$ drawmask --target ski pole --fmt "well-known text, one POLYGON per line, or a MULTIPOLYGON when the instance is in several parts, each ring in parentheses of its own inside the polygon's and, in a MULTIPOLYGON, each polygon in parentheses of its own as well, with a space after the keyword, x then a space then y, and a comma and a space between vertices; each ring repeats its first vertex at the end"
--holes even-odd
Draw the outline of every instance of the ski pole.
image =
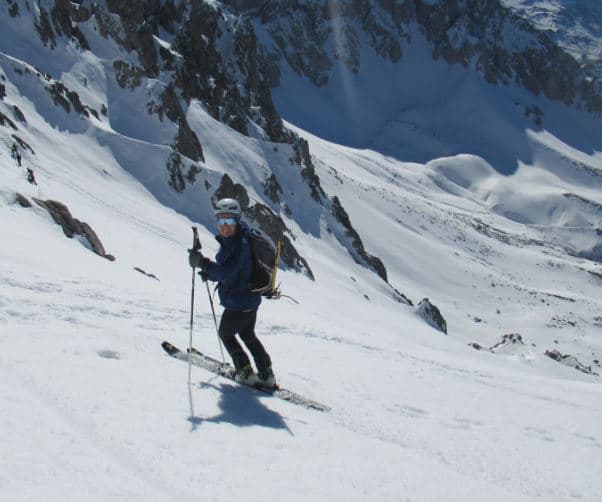
MULTIPOLYGON (((193 322, 194 324, 194 305, 195 283, 196 270, 193 266, 192 275, 191 300, 190 317, 189 349, 188 368, 188 384, 192 383, 191 382, 191 360, 190 355, 192 348, 193 322)), ((198 236, 198 232, 196 227, 192 227, 193 233, 193 243, 192 250, 196 251, 200 249, 201 245, 200 240, 198 236)))
POLYGON ((211 295, 209 286, 207 282, 206 281, 207 292, 212 312, 217 336, 220 348, 220 350, 222 358, 222 362, 225 363, 225 359, 221 340, 219 336, 219 332, 214 306, 213 300, 211 295))
MULTIPOLYGON (((219 336, 219 333, 216 316, 214 305, 212 297, 210 293, 209 284, 205 281, 207 289, 207 292, 210 303, 212 313, 217 336, 221 354, 222 358, 222 362, 226 363, 225 362, 224 352, 221 340, 219 336)), ((202 247, 198 234, 197 228, 193 227, 194 238, 193 243, 193 250, 197 251, 201 249, 202 247)), ((189 354, 193 353, 192 352, 192 318, 191 321, 191 328, 189 348, 189 354)), ((193 270, 193 299, 194 297, 194 268, 193 270)), ((191 363, 189 358, 189 367, 190 369, 191 363)), ((191 311, 192 313, 192 306, 191 311)))

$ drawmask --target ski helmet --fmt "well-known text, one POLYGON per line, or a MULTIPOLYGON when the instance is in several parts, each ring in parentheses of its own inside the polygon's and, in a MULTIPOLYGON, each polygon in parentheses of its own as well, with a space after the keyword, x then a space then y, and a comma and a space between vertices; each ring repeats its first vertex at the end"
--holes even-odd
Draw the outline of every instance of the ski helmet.
POLYGON ((219 199, 215 205, 215 215, 224 213, 228 214, 232 214, 238 217, 241 215, 241 208, 239 204, 235 199, 229 198, 219 199))

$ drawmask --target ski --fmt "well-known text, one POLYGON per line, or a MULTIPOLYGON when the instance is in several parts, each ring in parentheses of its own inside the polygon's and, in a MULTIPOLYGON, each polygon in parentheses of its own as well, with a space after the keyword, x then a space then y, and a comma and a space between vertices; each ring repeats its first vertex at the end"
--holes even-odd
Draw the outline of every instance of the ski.
MULTIPOLYGON (((190 360, 191 364, 212 372, 237 383, 231 373, 233 367, 228 363, 220 361, 193 348, 191 353, 185 352, 180 349, 169 342, 165 341, 161 345, 167 354, 177 359, 187 362, 190 360)), ((249 385, 242 383, 241 385, 251 388, 259 392, 270 395, 297 405, 303 406, 307 408, 325 412, 331 409, 327 406, 319 403, 287 389, 280 387, 272 388, 268 388, 260 386, 249 385)))

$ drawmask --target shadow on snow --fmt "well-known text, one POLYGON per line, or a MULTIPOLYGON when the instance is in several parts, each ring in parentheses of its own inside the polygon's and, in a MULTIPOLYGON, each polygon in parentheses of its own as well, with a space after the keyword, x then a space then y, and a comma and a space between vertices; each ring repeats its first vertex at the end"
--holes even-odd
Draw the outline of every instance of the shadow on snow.
POLYGON ((240 427, 260 426, 275 429, 284 429, 293 435, 281 415, 265 406, 259 398, 262 394, 257 391, 226 383, 213 384, 211 381, 198 383, 198 389, 213 389, 221 393, 218 405, 222 412, 212 417, 205 418, 197 416, 194 412, 194 406, 191 386, 189 386, 189 394, 190 414, 187 419, 192 425, 192 431, 203 423, 228 423, 240 427))

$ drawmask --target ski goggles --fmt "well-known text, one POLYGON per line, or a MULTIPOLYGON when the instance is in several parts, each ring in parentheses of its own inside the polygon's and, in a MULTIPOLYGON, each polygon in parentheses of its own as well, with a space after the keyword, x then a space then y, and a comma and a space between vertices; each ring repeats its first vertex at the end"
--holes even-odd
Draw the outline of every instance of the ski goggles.
POLYGON ((236 224, 238 220, 235 218, 218 218, 217 221, 218 226, 231 225, 232 225, 236 224))

